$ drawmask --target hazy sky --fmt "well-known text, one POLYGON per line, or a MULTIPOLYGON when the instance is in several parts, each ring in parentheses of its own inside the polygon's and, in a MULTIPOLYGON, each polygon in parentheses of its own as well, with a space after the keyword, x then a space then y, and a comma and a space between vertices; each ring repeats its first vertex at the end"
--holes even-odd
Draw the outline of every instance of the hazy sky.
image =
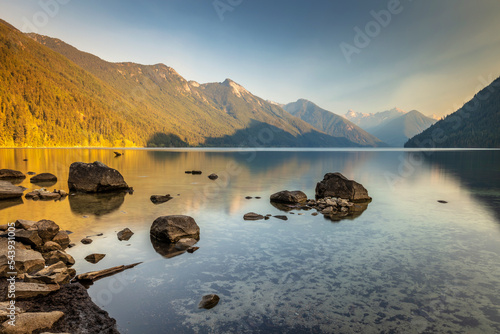
POLYGON ((305 1, 283 0, 168 0, 146 1, 116 0, 0 0, 0 17, 25 32, 35 32, 60 39, 78 48, 112 62, 131 61, 146 64, 163 63, 172 67, 187 79, 201 82, 220 82, 229 77, 262 98, 287 103, 304 97, 337 114, 343 114, 349 109, 364 112, 375 112, 397 107, 407 110, 417 109, 425 114, 448 114, 454 111, 482 87, 500 75, 500 1, 496 0, 385 0, 333 1, 313 0, 305 1))

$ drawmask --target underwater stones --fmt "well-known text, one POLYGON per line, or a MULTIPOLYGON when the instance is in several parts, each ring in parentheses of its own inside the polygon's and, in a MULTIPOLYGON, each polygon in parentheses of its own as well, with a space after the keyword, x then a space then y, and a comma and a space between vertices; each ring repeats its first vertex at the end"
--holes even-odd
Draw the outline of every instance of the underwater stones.
POLYGON ((81 243, 87 245, 92 243, 93 241, 92 239, 88 238, 83 238, 81 241, 81 243))
POLYGON ((243 220, 249 220, 253 221, 257 220, 261 220, 265 218, 264 216, 253 212, 248 212, 250 213, 245 214, 243 218, 245 219, 243 220))
POLYGON ((166 194, 168 195, 152 195, 150 198, 151 202, 155 204, 160 204, 168 201, 174 198, 169 195, 171 194, 166 194))
POLYGON ((372 197, 368 196, 368 191, 360 184, 355 181, 348 179, 340 173, 327 173, 322 181, 318 182, 316 186, 316 198, 318 199, 328 197, 339 197, 345 199, 347 199, 352 202, 357 202, 370 201, 372 197))
POLYGON ((51 182, 57 182, 57 177, 54 175, 50 173, 40 173, 30 178, 30 183, 34 183, 51 182))
POLYGON ((128 228, 125 228, 117 233, 118 240, 123 241, 127 241, 131 238, 134 233, 128 228))
POLYGON ((211 294, 203 296, 197 308, 210 309, 216 306, 220 300, 219 296, 215 294, 211 294))
POLYGON ((10 169, 0 169, 0 180, 12 180, 16 179, 21 180, 25 179, 26 177, 22 172, 10 169))
POLYGON ((301 203, 307 201, 307 196, 303 192, 298 190, 294 191, 292 191, 285 190, 273 194, 269 197, 272 202, 287 203, 292 203, 290 204, 301 203))
POLYGON ((102 260, 106 255, 104 254, 93 253, 85 257, 85 260, 90 263, 95 264, 102 260))

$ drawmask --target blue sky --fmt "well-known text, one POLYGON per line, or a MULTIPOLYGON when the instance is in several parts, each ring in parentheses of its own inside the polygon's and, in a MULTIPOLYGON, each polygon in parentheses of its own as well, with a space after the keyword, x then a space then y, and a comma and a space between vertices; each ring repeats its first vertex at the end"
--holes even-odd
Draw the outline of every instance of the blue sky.
POLYGON ((438 1, 422 0, 305 1, 283 0, 162 0, 156 1, 104 0, 0 0, 0 17, 25 32, 31 31, 58 38, 78 48, 112 62, 131 61, 146 64, 163 63, 174 68, 187 79, 201 82, 220 82, 229 77, 258 96, 285 104, 304 97, 337 114, 343 114, 349 109, 364 112, 375 112, 397 107, 407 110, 417 109, 425 114, 445 115, 454 111, 486 84, 500 75, 500 0, 442 0, 438 1))

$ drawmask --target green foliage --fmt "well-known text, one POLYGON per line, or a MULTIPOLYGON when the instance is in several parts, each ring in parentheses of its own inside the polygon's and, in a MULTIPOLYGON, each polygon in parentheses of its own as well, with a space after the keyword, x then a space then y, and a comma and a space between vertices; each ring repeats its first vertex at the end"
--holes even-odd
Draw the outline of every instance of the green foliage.
POLYGON ((446 148, 460 147, 461 148, 500 148, 500 78, 498 78, 487 87, 475 95, 473 99, 464 105, 461 109, 443 119, 422 133, 410 139, 405 145, 405 147, 446 148))

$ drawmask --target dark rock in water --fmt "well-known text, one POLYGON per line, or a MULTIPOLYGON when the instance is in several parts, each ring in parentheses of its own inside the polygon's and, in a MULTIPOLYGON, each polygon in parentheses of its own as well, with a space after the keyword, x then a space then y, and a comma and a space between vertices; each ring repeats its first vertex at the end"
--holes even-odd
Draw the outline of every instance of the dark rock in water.
POLYGON ((58 233, 60 229, 58 225, 54 222, 50 220, 41 220, 34 224, 38 230, 38 234, 44 243, 48 241, 51 241, 58 233))
POLYGON ((26 158, 24 159, 22 160, 24 161, 28 161, 28 159, 26 158))
POLYGON ((31 183, 36 183, 53 182, 57 182, 57 177, 54 175, 50 173, 42 173, 31 177, 30 182, 31 183))
POLYGON ((122 156, 122 153, 118 152, 114 151, 116 152, 112 152, 116 155, 114 156, 116 157, 122 156))
POLYGON ((252 199, 254 197, 248 196, 246 196, 245 199, 252 199))
POLYGON ((76 191, 88 193, 111 192, 111 191, 128 190, 129 188, 122 175, 116 170, 107 166, 100 162, 97 161, 93 163, 76 162, 71 164, 69 173, 68 184, 70 191, 76 191))
POLYGON ((127 241, 131 238, 134 233, 128 228, 126 228, 117 233, 117 236, 120 241, 124 241, 123 240, 127 241))
POLYGON ((95 264, 102 260, 105 256, 105 254, 102 254, 94 253, 85 257, 85 260, 93 264, 95 264))
POLYGON ((210 294, 202 297, 202 299, 199 304, 198 307, 199 308, 210 309, 216 306, 218 303, 220 299, 218 295, 214 294, 210 294))
POLYGON ((194 253, 197 249, 198 251, 199 247, 191 247, 187 249, 188 254, 189 253, 194 253))
POLYGON ((264 220, 269 220, 270 218, 270 216, 264 216, 264 220))
POLYGON ((254 198, 256 199, 260 199, 262 198, 258 196, 256 197, 254 198))
POLYGON ((214 180, 218 179, 218 175, 217 175, 214 173, 211 174, 207 177, 212 180, 214 180))
POLYGON ((272 194, 270 197, 271 202, 288 203, 299 203, 307 201, 307 196, 301 191, 291 191, 285 190, 272 194))
POLYGON ((254 221, 257 220, 261 220, 265 218, 264 216, 253 212, 252 212, 245 214, 243 218, 245 219, 243 220, 250 220, 254 221))
POLYGON ((36 175, 36 173, 31 171, 30 171, 26 173, 28 175, 33 176, 31 175, 36 175))
POLYGON ((199 240, 200 234, 200 228, 192 217, 181 215, 172 215, 170 216, 163 216, 156 219, 151 226, 150 233, 151 237, 159 241, 174 243, 183 238, 191 238, 199 240))
POLYGON ((357 202, 370 201, 372 197, 368 196, 368 191, 360 184, 352 180, 348 179, 340 173, 327 173, 322 181, 318 182, 316 188, 316 198, 335 197, 347 199, 353 202, 357 202))
POLYGON ((442 200, 438 200, 438 202, 443 204, 447 204, 449 202, 442 200))
POLYGON ((23 196, 24 190, 22 187, 15 186, 11 183, 7 181, 0 181, 0 200, 6 199, 10 199, 19 198, 23 196))
POLYGON ((0 169, 0 180, 19 179, 25 179, 26 177, 22 172, 10 169, 0 169))
POLYGON ((152 195, 150 198, 151 202, 155 204, 159 204, 164 203, 174 198, 169 195, 171 194, 166 194, 168 195, 152 195))
POLYGON ((288 221, 288 217, 284 215, 274 215, 276 216, 272 216, 275 218, 286 221, 287 219, 288 221))
POLYGON ((81 241, 82 244, 90 244, 94 241, 92 239, 88 238, 83 238, 81 241))
POLYGON ((192 174, 192 171, 185 171, 186 174, 192 174))
POLYGON ((202 174, 202 171, 200 171, 194 170, 190 172, 194 175, 198 175, 202 174))

